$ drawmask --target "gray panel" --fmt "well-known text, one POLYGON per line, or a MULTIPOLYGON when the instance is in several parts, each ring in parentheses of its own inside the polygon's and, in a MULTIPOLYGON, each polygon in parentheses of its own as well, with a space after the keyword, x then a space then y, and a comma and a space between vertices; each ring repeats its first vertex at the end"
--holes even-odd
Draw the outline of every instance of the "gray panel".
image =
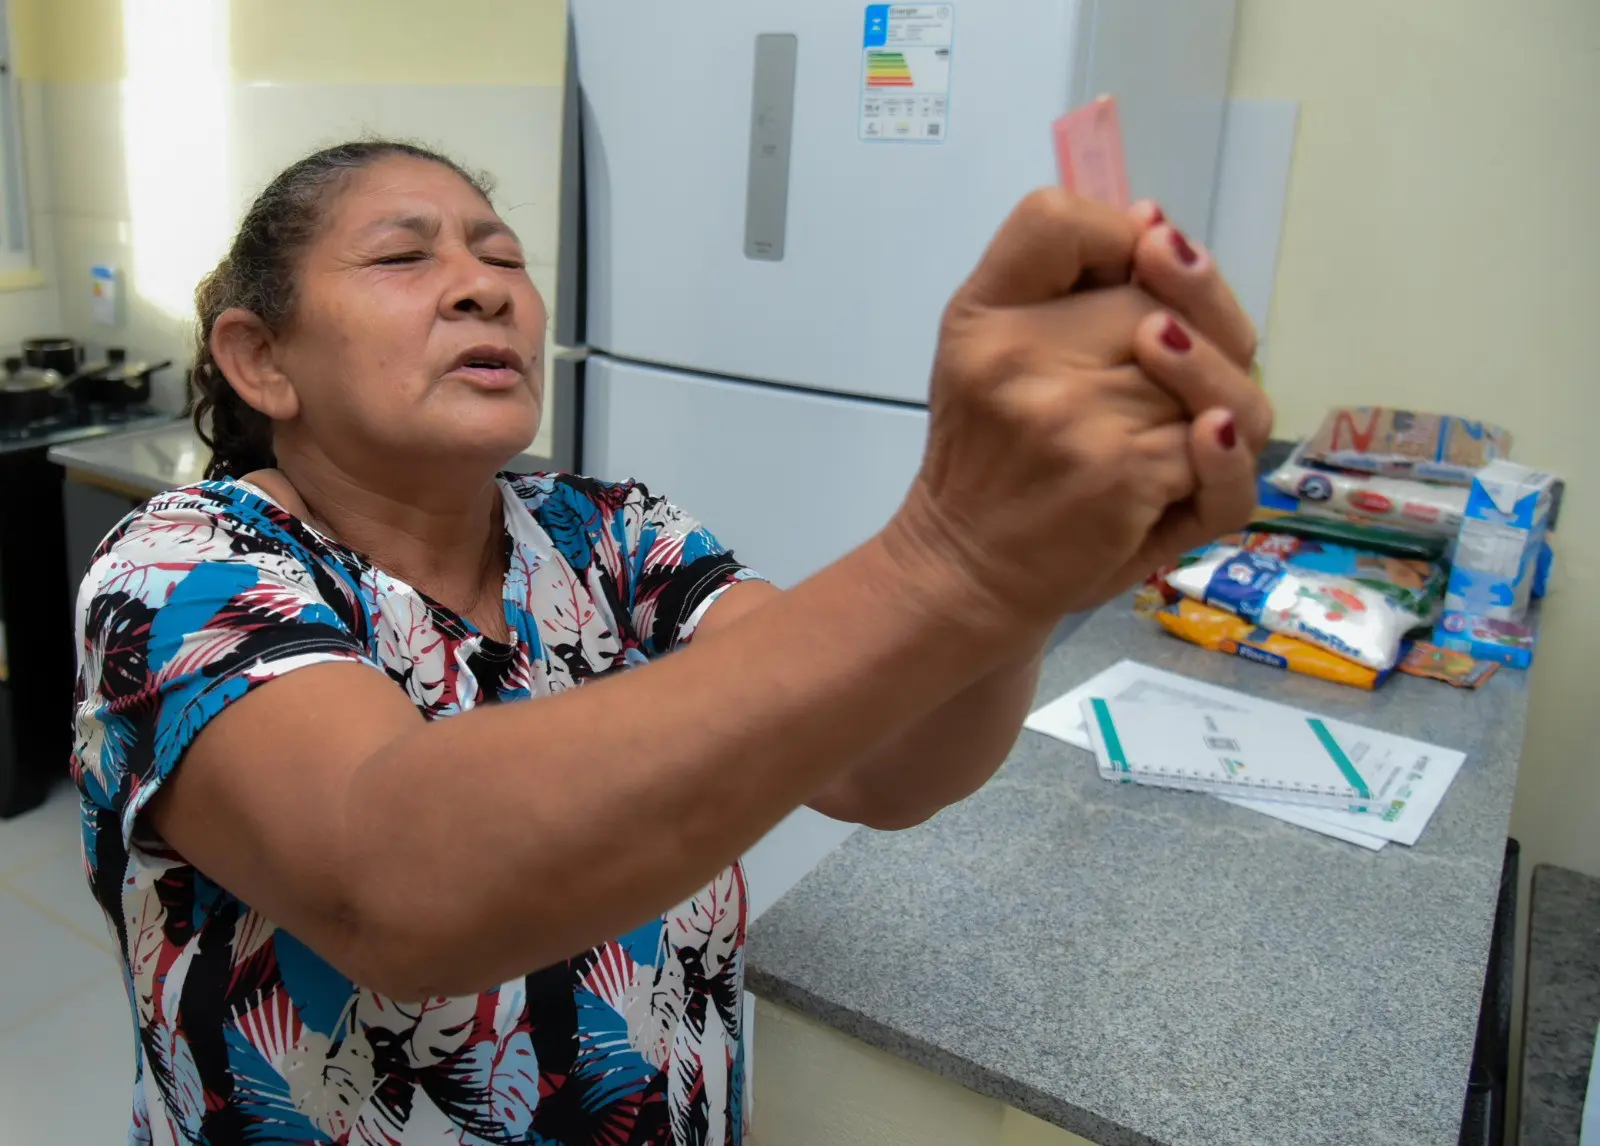
POLYGON ((555 471, 577 472, 581 464, 579 453, 581 448, 579 423, 582 411, 582 390, 581 381, 584 369, 584 359, 578 354, 562 354, 554 361, 550 384, 553 394, 552 456, 550 460, 550 468, 555 471))
POLYGON ((781 262, 785 253, 798 46, 797 35, 769 33, 756 36, 746 213, 745 254, 750 259, 781 262))
POLYGON ((569 22, 566 76, 563 103, 562 143, 556 295, 554 301, 554 339, 559 346, 572 347, 583 345, 587 336, 583 313, 586 252, 581 92, 578 80, 577 50, 575 33, 569 22))
POLYGON ((596 356, 587 359, 582 465, 591 476, 606 480, 639 479, 698 518, 740 557, 782 586, 791 586, 846 553, 886 524, 901 502, 918 469, 927 432, 927 413, 919 409, 727 381, 596 356))

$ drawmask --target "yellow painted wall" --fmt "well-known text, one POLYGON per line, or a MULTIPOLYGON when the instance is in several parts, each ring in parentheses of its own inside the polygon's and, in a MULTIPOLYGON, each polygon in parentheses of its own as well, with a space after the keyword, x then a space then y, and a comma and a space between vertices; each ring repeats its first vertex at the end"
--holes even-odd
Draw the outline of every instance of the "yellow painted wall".
POLYGON ((1591 665, 1600 651, 1600 418, 1594 333, 1600 295, 1600 4, 1592 0, 1342 0, 1242 0, 1233 84, 1235 95, 1302 100, 1301 124, 1270 333, 1272 389, 1287 429, 1305 432, 1334 400, 1413 404, 1501 421, 1516 433, 1516 457, 1557 470, 1571 485, 1560 528, 1560 591, 1548 602, 1514 826, 1533 862, 1552 861, 1600 876, 1600 834, 1591 827, 1600 809, 1600 704, 1594 703, 1591 665))
POLYGON ((17 73, 21 79, 60 82, 116 81, 124 75, 122 20, 122 0, 10 0, 12 25, 16 40, 17 73))
MULTIPOLYGON (((560 84, 565 50, 565 0, 272 0, 211 0, 229 6, 233 75, 245 83, 560 84)), ((11 0, 20 77, 58 82, 113 81, 124 75, 122 22, 124 3, 149 4, 164 0, 11 0)))
POLYGON ((789 1009, 759 999, 755 1029, 752 1146, 1093 1146, 1087 1141, 860 1042, 789 1009))
POLYGON ((561 83, 565 46, 565 0, 231 0, 231 39, 234 74, 240 81, 293 83, 484 84, 551 85, 561 83))

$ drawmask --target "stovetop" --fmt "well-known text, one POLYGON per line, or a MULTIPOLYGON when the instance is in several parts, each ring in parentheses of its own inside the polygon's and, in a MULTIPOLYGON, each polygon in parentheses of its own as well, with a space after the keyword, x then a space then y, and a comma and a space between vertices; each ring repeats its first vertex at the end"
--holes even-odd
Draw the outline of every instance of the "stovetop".
POLYGON ((119 407, 74 403, 63 407, 60 412, 49 417, 38 419, 19 427, 0 426, 0 455, 47 449, 56 445, 148 426, 172 419, 174 415, 146 404, 119 407))

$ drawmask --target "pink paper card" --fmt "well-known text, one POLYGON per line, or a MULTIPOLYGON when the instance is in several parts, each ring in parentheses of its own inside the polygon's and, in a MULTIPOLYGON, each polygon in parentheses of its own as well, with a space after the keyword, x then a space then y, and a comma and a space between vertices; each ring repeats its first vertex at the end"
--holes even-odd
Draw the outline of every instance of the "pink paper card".
POLYGON ((1061 185, 1075 194, 1123 209, 1131 204, 1120 122, 1115 97, 1103 96, 1063 116, 1054 123, 1054 137, 1061 185))

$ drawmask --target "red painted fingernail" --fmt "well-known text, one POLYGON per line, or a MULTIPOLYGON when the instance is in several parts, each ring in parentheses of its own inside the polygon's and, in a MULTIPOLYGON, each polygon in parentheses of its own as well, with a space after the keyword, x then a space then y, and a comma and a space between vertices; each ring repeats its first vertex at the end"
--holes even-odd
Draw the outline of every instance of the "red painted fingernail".
POLYGON ((1231 416, 1217 429, 1217 438, 1224 451, 1232 451, 1237 444, 1237 434, 1235 422, 1231 416))
POLYGON ((1166 221, 1166 217, 1160 206, 1152 204, 1152 211, 1151 226, 1158 226, 1166 221))
POLYGON ((1193 267, 1199 262, 1199 255, 1179 229, 1173 228, 1171 232, 1171 239, 1172 245, 1181 263, 1186 266, 1193 267))
POLYGON ((1161 342, 1170 349, 1179 353, 1185 353, 1192 349, 1193 343, 1188 333, 1178 324, 1176 320, 1169 317, 1160 337, 1161 342))

